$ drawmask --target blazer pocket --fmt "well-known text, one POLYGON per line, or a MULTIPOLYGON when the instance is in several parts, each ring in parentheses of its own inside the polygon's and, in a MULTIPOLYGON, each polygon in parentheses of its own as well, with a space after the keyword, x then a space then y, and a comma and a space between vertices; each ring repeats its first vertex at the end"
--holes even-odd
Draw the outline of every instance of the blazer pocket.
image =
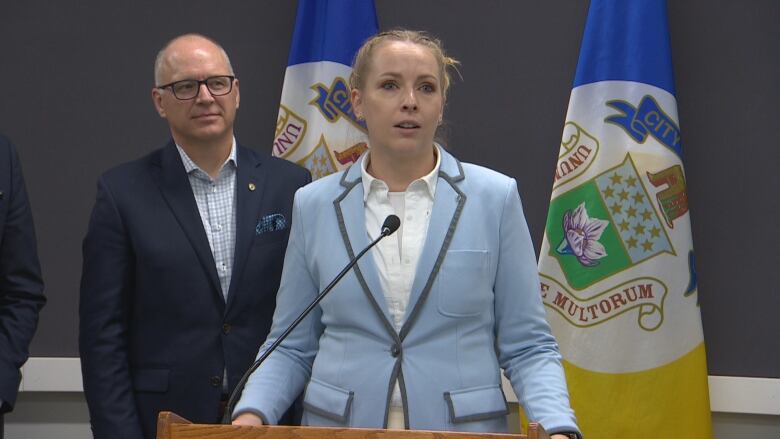
POLYGON ((289 230, 280 230, 278 231, 273 231, 265 232, 259 235, 256 235, 253 241, 253 246, 259 246, 271 244, 276 243, 286 243, 289 237, 289 230))
POLYGON ((141 392, 153 392, 162 393, 168 390, 170 369, 136 369, 132 373, 133 390, 141 392))
POLYGON ((306 389, 303 403, 304 409, 325 418, 342 424, 346 424, 350 412, 351 406, 353 400, 354 392, 343 389, 312 378, 308 384, 306 389))
POLYGON ((487 277, 489 254, 487 250, 455 250, 447 252, 437 277, 438 293, 438 308, 441 314, 451 317, 471 317, 476 316, 486 311, 491 298, 492 286, 492 281, 488 281, 487 277))
POLYGON ((499 385, 495 385, 481 386, 444 392, 444 397, 447 402, 451 423, 457 423, 479 421, 508 415, 509 411, 505 397, 499 385))

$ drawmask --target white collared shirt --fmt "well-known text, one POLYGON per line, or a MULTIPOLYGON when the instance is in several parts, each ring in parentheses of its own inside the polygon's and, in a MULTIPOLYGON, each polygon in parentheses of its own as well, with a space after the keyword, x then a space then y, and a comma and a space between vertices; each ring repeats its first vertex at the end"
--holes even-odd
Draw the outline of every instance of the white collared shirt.
MULTIPOLYGON (((376 266, 386 302, 395 329, 399 332, 403 324, 418 263, 426 239, 435 193, 441 157, 438 145, 435 145, 436 163, 432 171, 427 175, 412 182, 404 192, 389 192, 389 187, 385 182, 375 178, 368 173, 367 168, 370 157, 370 151, 361 158, 361 170, 364 193, 365 219, 367 233, 371 241, 379 235, 382 224, 388 215, 395 214, 401 219, 401 225, 397 232, 379 242, 371 251, 376 266)), ((400 393, 396 382, 390 406, 401 407, 400 393)))

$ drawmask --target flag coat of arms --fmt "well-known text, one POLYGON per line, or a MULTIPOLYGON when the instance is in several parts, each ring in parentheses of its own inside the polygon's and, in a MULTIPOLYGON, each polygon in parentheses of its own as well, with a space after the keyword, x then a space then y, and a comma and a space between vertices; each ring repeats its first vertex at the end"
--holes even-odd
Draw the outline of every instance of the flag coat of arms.
POLYGON ((665 0, 591 0, 578 66, 562 136, 539 265, 541 289, 549 320, 561 348, 573 406, 584 436, 602 439, 679 437, 706 438, 712 437, 703 333, 697 299, 697 285, 679 124, 677 114, 665 0))
POLYGON ((377 32, 378 27, 373 0, 299 0, 295 28, 284 81, 272 152, 274 156, 293 161, 309 169, 314 180, 348 167, 366 150, 365 125, 355 117, 351 104, 348 80, 354 55, 365 40, 377 32))

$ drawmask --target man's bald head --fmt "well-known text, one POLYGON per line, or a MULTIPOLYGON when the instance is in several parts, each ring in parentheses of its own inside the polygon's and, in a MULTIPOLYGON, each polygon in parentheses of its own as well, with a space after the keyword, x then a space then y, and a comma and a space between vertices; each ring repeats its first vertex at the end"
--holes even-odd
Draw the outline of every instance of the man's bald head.
POLYGON ((187 47, 191 47, 195 45, 200 45, 205 47, 210 46, 218 50, 223 57, 230 75, 235 75, 229 58, 225 50, 214 40, 201 34, 191 33, 176 37, 166 43, 158 53, 155 61, 154 70, 155 85, 160 86, 169 80, 171 72, 175 66, 181 49, 187 47))
POLYGON ((152 99, 158 114, 167 120, 172 136, 178 145, 191 153, 197 148, 204 150, 219 150, 221 155, 228 156, 233 139, 233 125, 240 100, 239 81, 235 77, 227 55, 221 45, 206 37, 195 34, 186 34, 173 39, 165 45, 158 55, 155 67, 155 76, 156 86, 152 88, 152 99), (176 97, 176 85, 190 87, 184 98, 176 97), (190 91, 195 91, 195 95, 190 97, 190 91))

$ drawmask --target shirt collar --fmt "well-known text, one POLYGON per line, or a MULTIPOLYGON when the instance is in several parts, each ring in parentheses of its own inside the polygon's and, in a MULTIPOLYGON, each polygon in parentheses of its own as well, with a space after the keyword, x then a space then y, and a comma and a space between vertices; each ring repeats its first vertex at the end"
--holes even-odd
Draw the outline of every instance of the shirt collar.
MULTIPOLYGON (((361 175, 364 192, 364 202, 367 201, 368 197, 372 191, 377 191, 381 190, 387 192, 388 190, 385 182, 376 178, 369 174, 367 170, 370 154, 370 146, 368 152, 362 156, 360 164, 361 170, 361 175)), ((436 158, 436 162, 434 168, 426 175, 412 182, 408 187, 411 188, 418 182, 423 182, 427 191, 432 200, 435 195, 436 186, 438 179, 438 175, 441 163, 441 157, 442 155, 439 144, 434 143, 434 150, 436 158)))
MULTIPOLYGON (((176 144, 176 146, 181 158, 187 174, 191 174, 192 172, 199 171, 206 175, 209 175, 199 167, 187 154, 180 145, 176 144)), ((232 166, 237 167, 237 162, 236 141, 234 136, 232 142, 230 154, 221 168, 222 169, 229 164, 232 164, 232 166)))

